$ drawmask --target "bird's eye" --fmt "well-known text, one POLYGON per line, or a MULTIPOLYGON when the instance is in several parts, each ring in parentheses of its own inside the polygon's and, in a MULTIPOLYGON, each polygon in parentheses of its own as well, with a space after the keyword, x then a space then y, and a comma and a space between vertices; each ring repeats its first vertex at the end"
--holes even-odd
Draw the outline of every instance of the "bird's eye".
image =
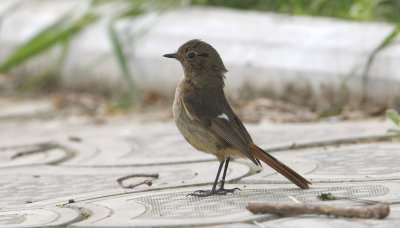
POLYGON ((188 59, 192 59, 196 57, 196 53, 194 52, 189 52, 187 55, 188 59))

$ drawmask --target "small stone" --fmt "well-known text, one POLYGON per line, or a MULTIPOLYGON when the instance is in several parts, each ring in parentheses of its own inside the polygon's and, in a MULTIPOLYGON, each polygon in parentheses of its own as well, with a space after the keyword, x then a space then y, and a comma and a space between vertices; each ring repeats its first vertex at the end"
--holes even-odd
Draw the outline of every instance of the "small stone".
POLYGON ((75 136, 69 136, 68 139, 70 141, 76 142, 80 142, 83 140, 79 137, 75 136))

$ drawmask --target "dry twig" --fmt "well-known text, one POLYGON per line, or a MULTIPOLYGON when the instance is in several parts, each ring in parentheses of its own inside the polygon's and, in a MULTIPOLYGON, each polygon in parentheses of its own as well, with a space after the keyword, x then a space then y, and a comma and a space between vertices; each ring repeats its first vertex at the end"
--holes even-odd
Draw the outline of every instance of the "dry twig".
POLYGON ((147 184, 145 185, 150 186, 152 185, 152 180, 149 180, 147 179, 143 181, 139 182, 135 184, 131 184, 127 186, 123 185, 123 181, 131 178, 142 177, 147 177, 151 178, 156 179, 159 177, 159 174, 131 174, 133 175, 128 175, 117 179, 118 184, 122 187, 125 188, 129 188, 131 189, 143 184, 147 184))
POLYGON ((286 203, 270 203, 266 202, 264 203, 248 203, 247 209, 254 214, 267 213, 273 213, 285 215, 313 214, 322 215, 328 215, 348 217, 367 218, 371 218, 380 219, 384 218, 388 216, 390 211, 388 204, 384 203, 374 204, 374 205, 351 207, 340 206, 320 205, 308 204, 286 203))

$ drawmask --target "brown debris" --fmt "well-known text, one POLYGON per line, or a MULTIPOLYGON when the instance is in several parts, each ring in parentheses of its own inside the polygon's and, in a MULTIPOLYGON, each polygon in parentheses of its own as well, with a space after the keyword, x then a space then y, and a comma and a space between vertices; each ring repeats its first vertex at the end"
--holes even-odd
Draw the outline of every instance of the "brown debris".
POLYGON ((75 136, 69 136, 68 139, 70 141, 76 142, 80 142, 83 140, 79 137, 75 136))
POLYGON ((130 189, 134 188, 143 184, 147 184, 145 185, 150 186, 152 185, 152 180, 147 179, 134 184, 126 185, 123 184, 123 181, 128 180, 126 179, 137 178, 147 177, 150 178, 156 179, 160 176, 157 174, 131 174, 133 175, 128 175, 117 179, 117 182, 120 186, 124 188, 128 188, 130 189))
POLYGON ((148 186, 152 186, 152 180, 145 180, 144 183, 148 186))
POLYGON ((248 203, 247 209, 253 213, 253 214, 272 213, 284 215, 291 215, 310 214, 339 216, 346 217, 369 218, 378 219, 382 219, 388 216, 390 212, 389 204, 385 203, 380 203, 372 205, 362 206, 345 206, 319 205, 309 204, 287 203, 276 203, 263 202, 259 203, 248 203))

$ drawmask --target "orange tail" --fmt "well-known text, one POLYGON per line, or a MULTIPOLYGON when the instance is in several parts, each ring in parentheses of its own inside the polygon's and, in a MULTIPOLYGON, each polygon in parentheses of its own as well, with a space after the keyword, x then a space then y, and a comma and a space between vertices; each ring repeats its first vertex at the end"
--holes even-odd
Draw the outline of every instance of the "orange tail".
POLYGON ((311 183, 293 170, 287 166, 285 165, 274 157, 270 155, 253 143, 251 142, 249 145, 250 151, 253 156, 258 159, 261 160, 275 170, 284 176, 299 187, 303 189, 307 189, 310 187, 307 185, 311 184, 311 183))

